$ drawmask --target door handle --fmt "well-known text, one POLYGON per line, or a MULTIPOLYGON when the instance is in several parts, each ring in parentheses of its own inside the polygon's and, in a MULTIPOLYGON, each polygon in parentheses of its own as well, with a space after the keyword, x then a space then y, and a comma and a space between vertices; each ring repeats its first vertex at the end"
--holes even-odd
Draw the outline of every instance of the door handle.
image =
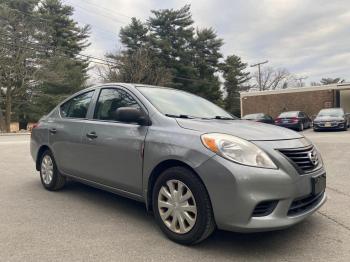
POLYGON ((52 134, 56 134, 57 133, 57 129, 56 128, 53 128, 49 129, 49 132, 52 134))
POLYGON ((98 137, 96 133, 94 132, 89 132, 91 133, 87 133, 86 136, 91 139, 96 139, 98 137))

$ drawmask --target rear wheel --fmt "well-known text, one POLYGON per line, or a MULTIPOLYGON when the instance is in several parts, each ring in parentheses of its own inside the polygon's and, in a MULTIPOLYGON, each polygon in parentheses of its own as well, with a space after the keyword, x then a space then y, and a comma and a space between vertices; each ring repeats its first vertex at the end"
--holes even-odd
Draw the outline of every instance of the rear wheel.
POLYGON ((160 175, 155 184, 153 192, 153 207, 155 218, 161 229, 168 238, 178 243, 188 245, 199 243, 208 237, 215 230, 215 223, 209 196, 202 182, 193 172, 186 168, 182 167, 173 167, 166 170, 160 175))
POLYGON ((302 123, 300 123, 298 129, 299 131, 303 131, 304 129, 304 124, 302 123))
POLYGON ((40 168, 40 175, 42 184, 44 188, 51 191, 55 191, 60 189, 63 188, 66 182, 66 178, 60 174, 57 168, 56 163, 52 154, 50 150, 46 150, 42 155, 41 157, 40 168))

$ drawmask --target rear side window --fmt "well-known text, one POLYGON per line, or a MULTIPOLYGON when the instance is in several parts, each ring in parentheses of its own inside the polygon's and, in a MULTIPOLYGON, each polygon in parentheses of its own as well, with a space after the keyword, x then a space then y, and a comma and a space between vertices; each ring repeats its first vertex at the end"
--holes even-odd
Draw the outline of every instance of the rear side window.
POLYGON ((84 93, 75 97, 71 99, 65 103, 60 107, 61 116, 63 117, 74 118, 86 118, 87 112, 93 95, 94 91, 89 91, 91 92, 84 93))
POLYGON ((106 88, 101 90, 96 107, 94 115, 94 119, 106 120, 110 120, 115 121, 115 113, 118 108, 123 107, 133 107, 141 110, 140 106, 132 96, 125 91, 120 89, 112 88, 106 88))

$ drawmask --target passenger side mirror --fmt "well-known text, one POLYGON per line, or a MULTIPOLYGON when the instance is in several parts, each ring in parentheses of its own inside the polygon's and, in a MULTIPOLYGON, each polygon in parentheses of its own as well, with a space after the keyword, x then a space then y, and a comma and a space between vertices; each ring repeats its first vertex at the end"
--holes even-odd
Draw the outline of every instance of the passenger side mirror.
POLYGON ((150 125, 151 122, 148 116, 149 115, 144 114, 141 110, 133 107, 119 107, 115 112, 115 120, 118 121, 128 123, 137 123, 141 125, 150 125))

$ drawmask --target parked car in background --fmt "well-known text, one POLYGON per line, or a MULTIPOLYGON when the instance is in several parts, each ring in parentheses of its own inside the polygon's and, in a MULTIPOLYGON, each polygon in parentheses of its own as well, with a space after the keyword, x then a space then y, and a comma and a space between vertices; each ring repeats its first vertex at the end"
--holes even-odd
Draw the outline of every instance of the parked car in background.
POLYGON ((249 120, 259 122, 271 124, 274 124, 274 119, 270 116, 266 114, 262 113, 257 113, 253 114, 248 114, 241 118, 244 120, 249 120))
POLYGON ((216 228, 241 232, 255 232, 273 230, 289 227, 307 218, 326 202, 326 173, 321 156, 314 145, 300 133, 270 125, 262 125, 238 119, 214 104, 198 96, 179 90, 141 85, 110 83, 82 90, 61 103, 39 122, 32 132, 30 147, 43 187, 48 190, 53 191, 63 188, 67 180, 71 179, 143 202, 148 210, 153 211, 155 219, 166 236, 180 244, 195 244, 207 238, 216 228))
POLYGON ((275 119, 275 123, 276 125, 296 130, 301 131, 305 129, 310 128, 312 124, 311 120, 307 114, 301 111, 290 111, 288 112, 283 112, 275 119))
POLYGON ((345 114, 343 109, 341 108, 330 108, 326 109, 322 109, 318 114, 314 120, 313 123, 313 128, 315 131, 324 130, 330 130, 334 129, 339 130, 347 130, 349 126, 349 123, 348 114, 345 114))

